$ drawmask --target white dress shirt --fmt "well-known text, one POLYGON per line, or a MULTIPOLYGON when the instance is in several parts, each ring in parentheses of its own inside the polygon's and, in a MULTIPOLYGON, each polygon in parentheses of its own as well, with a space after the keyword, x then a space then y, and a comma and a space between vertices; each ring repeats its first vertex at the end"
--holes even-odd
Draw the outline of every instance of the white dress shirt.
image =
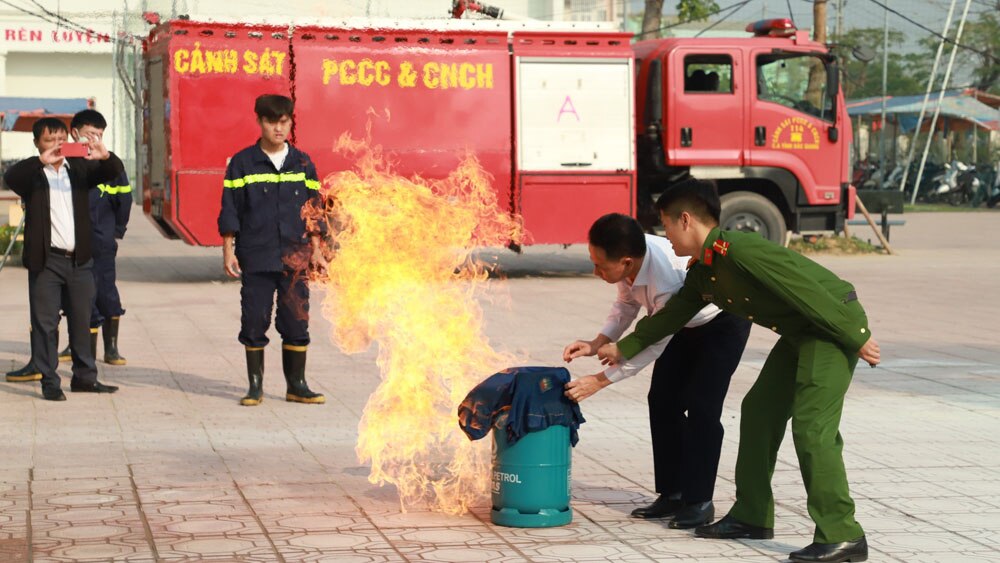
MULTIPOLYGON (((683 285, 687 271, 688 258, 676 256, 669 239, 645 234, 647 249, 641 266, 634 281, 630 283, 626 280, 616 283, 618 295, 601 333, 615 343, 632 324, 643 306, 650 316, 662 309, 669 300, 683 285)), ((636 374, 660 356, 672 337, 667 337, 648 347, 635 356, 605 371, 605 376, 614 383, 636 374)), ((716 306, 709 304, 698 312, 685 327, 696 327, 708 323, 721 312, 716 306)))
POLYGON ((51 224, 51 246, 63 249, 71 252, 75 250, 75 223, 73 209, 71 180, 68 173, 69 164, 65 157, 57 170, 52 164, 45 165, 43 169, 49 185, 50 220, 51 224))

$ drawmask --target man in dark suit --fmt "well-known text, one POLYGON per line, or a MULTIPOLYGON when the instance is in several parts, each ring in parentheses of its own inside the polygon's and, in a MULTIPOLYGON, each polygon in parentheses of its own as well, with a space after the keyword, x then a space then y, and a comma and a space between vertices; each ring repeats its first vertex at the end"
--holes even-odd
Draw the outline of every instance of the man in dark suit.
POLYGON ((70 341, 73 352, 71 390, 77 392, 114 393, 118 388, 98 382, 94 355, 88 341, 91 308, 95 290, 92 266, 91 227, 88 190, 116 179, 123 171, 123 163, 98 140, 88 142, 88 155, 82 158, 62 156, 62 146, 67 138, 67 126, 56 118, 42 118, 33 127, 34 142, 40 156, 26 159, 9 168, 3 177, 7 185, 24 200, 26 217, 24 239, 23 262, 29 273, 29 296, 31 323, 32 354, 37 368, 42 374, 42 393, 46 400, 61 401, 65 399, 56 370, 58 364, 57 335, 59 312, 65 298, 70 341))

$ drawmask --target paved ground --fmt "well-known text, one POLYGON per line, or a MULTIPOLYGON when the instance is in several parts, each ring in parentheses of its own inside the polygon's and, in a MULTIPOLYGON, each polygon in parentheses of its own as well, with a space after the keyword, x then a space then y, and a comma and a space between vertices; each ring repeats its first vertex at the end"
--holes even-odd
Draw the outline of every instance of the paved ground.
MULTIPOLYGON (((138 215, 121 250, 120 275, 127 306, 121 345, 128 367, 100 366, 102 380, 123 387, 115 396, 73 395, 57 405, 40 400, 38 384, 0 384, 0 561, 703 561, 775 561, 812 540, 803 490, 790 442, 782 451, 774 479, 778 508, 774 541, 711 541, 627 517, 629 510, 651 499, 652 473, 645 400, 649 372, 611 387, 583 404, 587 421, 573 456, 573 524, 558 529, 512 529, 490 525, 486 503, 467 516, 451 517, 417 510, 402 514, 392 489, 372 487, 353 453, 361 409, 379 379, 372 352, 345 357, 324 337, 330 325, 316 315, 308 374, 312 384, 332 400, 322 407, 285 404, 276 345, 267 358, 266 401, 255 409, 236 405, 245 388, 243 349, 234 339, 238 329, 238 285, 221 278, 219 250, 194 248, 163 239, 138 215)), ((892 236, 900 256, 824 257, 823 262, 857 285, 886 360, 878 370, 860 367, 848 397, 842 430, 852 490, 872 548, 871 561, 1000 561, 1000 252, 1000 213, 912 214, 892 236)), ((540 364, 557 364, 563 344, 595 333, 614 291, 590 275, 584 248, 540 248, 522 257, 502 253, 509 303, 484 303, 491 342, 540 364)), ((760 368, 774 335, 757 327, 733 384, 724 417, 728 432, 715 496, 721 514, 732 504, 739 402, 760 368)), ((15 267, 0 272, 0 370, 21 366, 27 355, 27 272, 15 267)), ((597 365, 574 361, 574 373, 586 374, 597 365)))

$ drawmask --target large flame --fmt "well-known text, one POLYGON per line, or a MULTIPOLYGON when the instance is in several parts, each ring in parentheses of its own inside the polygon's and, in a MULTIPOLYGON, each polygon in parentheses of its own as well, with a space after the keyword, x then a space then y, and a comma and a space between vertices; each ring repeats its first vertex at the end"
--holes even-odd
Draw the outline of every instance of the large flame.
POLYGON ((471 257, 477 247, 502 246, 521 238, 520 222, 498 207, 491 179, 474 156, 468 154, 446 179, 433 181, 395 176, 378 148, 343 135, 334 149, 352 154, 358 163, 357 170, 333 174, 324 179, 326 210, 336 246, 329 263, 324 313, 334 324, 334 338, 344 353, 358 353, 376 341, 382 381, 367 402, 359 427, 358 458, 371 464, 370 483, 396 485, 403 510, 418 504, 451 514, 460 514, 487 496, 490 474, 488 441, 470 442, 457 426, 456 409, 467 393, 486 376, 512 364, 511 357, 493 350, 482 332, 482 312, 477 300, 488 278, 485 266, 471 257))

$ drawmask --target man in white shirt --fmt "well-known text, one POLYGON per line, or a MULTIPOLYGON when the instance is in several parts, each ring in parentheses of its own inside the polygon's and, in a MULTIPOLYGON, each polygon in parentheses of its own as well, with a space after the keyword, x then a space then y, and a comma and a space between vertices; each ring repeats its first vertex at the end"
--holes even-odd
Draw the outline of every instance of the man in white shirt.
POLYGON ((67 138, 67 126, 56 118, 41 118, 33 127, 34 141, 40 156, 22 160, 8 169, 4 176, 7 185, 24 200, 26 213, 23 261, 29 272, 29 299, 31 315, 32 358, 42 376, 41 383, 45 400, 62 401, 66 399, 56 369, 58 362, 56 342, 60 308, 65 296, 70 342, 73 352, 71 390, 75 392, 114 393, 118 388, 98 382, 94 355, 89 344, 89 322, 94 289, 91 230, 88 191, 101 183, 113 181, 124 170, 121 161, 107 150, 99 139, 88 142, 88 155, 83 158, 64 158, 61 149, 67 138))
MULTIPOLYGON (((632 515, 639 518, 671 518, 670 528, 693 528, 711 521, 714 516, 713 494, 723 435, 721 419, 722 406, 732 375, 739 363, 751 328, 749 321, 724 312, 709 303, 677 334, 660 341, 629 360, 595 374, 579 378, 566 385, 566 396, 578 403, 606 386, 636 374, 654 361, 648 401, 654 460, 655 488, 660 497, 650 505, 633 510, 632 515)), ((595 355, 600 346, 618 340, 634 321, 643 307, 650 315, 661 309, 684 282, 688 258, 677 257, 668 239, 645 234, 637 221, 622 214, 608 214, 595 221, 588 234, 590 255, 595 275, 617 286, 618 296, 603 328, 593 340, 578 340, 565 347, 563 357, 568 362, 578 357, 595 355)))

